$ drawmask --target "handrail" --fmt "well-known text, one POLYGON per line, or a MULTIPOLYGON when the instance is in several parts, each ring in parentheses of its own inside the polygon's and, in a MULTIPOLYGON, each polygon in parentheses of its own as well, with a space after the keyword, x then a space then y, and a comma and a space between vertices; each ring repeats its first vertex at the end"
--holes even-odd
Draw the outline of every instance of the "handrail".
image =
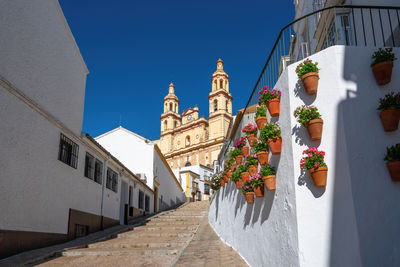
MULTIPOLYGON (((400 6, 381 6, 359 5, 334 5, 332 6, 326 7, 312 12, 302 16, 294 20, 282 28, 281 29, 271 51, 268 56, 266 63, 265 63, 253 89, 242 113, 246 115, 246 111, 250 104, 257 89, 260 85, 260 81, 262 80, 270 63, 273 58, 276 51, 277 47, 284 36, 284 32, 292 26, 299 22, 309 18, 314 15, 321 14, 326 11, 335 10, 335 21, 334 19, 335 27, 335 39, 337 45, 338 34, 336 18, 336 9, 351 9, 353 25, 352 24, 353 30, 353 35, 355 39, 355 43, 357 46, 357 39, 358 35, 362 35, 356 32, 355 18, 354 9, 360 10, 361 16, 363 16, 363 9, 370 9, 370 18, 372 22, 372 14, 371 10, 378 10, 379 14, 380 22, 382 30, 381 30, 383 38, 383 46, 390 46, 385 44, 384 35, 384 31, 382 25, 381 10, 387 10, 388 17, 390 22, 391 36, 393 43, 393 47, 395 44, 393 33, 391 17, 389 10, 396 10, 397 24, 400 28, 400 23, 399 14, 400 6)), ((230 147, 234 138, 233 134, 231 139, 227 139, 228 142, 225 143, 221 151, 225 154, 227 149, 230 147)), ((365 31, 364 19, 363 17, 362 24, 364 35, 364 42, 367 46, 365 31)), ((374 46, 376 46, 375 33, 374 24, 372 23, 372 30, 374 39, 374 46)), ((270 77, 264 77, 271 80, 274 86, 274 78, 271 76, 275 74, 270 74, 269 73, 270 77)), ((244 117, 242 115, 238 124, 240 125, 244 117)), ((283 44, 283 50, 286 50, 285 46, 284 39, 283 44)), ((272 72, 276 72, 277 70, 276 65, 272 72)), ((275 80, 278 81, 279 73, 275 80)), ((290 56, 291 51, 288 50, 290 56)), ((319 20, 316 26, 318 27, 319 20)), ((286 51, 283 52, 286 54, 286 51)))

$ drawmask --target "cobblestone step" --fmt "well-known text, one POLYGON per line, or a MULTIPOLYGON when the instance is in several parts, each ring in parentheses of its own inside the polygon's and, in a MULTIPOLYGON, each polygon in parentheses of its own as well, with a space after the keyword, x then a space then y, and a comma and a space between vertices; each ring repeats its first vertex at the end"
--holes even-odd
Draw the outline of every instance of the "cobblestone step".
POLYGON ((122 242, 110 243, 111 242, 100 244, 92 244, 87 247, 92 248, 142 248, 164 248, 179 247, 183 246, 188 242, 161 242, 157 240, 155 240, 152 242, 132 242, 129 240, 124 241, 126 242, 122 242))
POLYGON ((196 230, 198 226, 197 225, 189 226, 184 226, 186 225, 180 226, 169 225, 161 226, 151 226, 145 225, 147 226, 142 226, 134 228, 133 230, 136 231, 142 230, 149 231, 155 231, 164 230, 168 231, 172 230, 187 231, 192 231, 196 230))
POLYGON ((141 232, 131 232, 120 234, 117 236, 120 238, 139 237, 189 237, 193 235, 193 232, 178 232, 162 231, 156 232, 158 231, 143 231, 141 232))
POLYGON ((105 249, 87 248, 85 249, 79 249, 66 251, 62 253, 62 256, 68 257, 85 256, 110 256, 135 255, 176 255, 179 251, 180 248, 167 248, 161 249, 153 248, 155 249, 147 248, 109 248, 105 249))

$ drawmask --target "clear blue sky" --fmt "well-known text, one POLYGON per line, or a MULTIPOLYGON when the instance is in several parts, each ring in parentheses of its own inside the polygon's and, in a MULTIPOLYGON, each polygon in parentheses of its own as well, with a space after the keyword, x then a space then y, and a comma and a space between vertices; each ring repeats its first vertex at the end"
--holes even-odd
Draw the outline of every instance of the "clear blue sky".
POLYGON ((87 79, 83 130, 95 137, 118 126, 122 115, 122 126, 152 140, 157 139, 160 133, 160 116, 163 110, 163 98, 168 92, 168 85, 172 80, 175 85, 175 92, 180 100, 180 112, 198 103, 201 115, 208 117, 208 95, 211 89, 211 75, 215 71, 217 58, 222 58, 225 64, 224 68, 230 77, 230 91, 234 98, 233 105, 234 113, 245 105, 276 38, 281 28, 293 20, 294 14, 293 0, 271 1, 231 1, 188 0, 184 1, 162 0, 157 1, 121 0, 59 0, 62 8, 90 72, 87 79))

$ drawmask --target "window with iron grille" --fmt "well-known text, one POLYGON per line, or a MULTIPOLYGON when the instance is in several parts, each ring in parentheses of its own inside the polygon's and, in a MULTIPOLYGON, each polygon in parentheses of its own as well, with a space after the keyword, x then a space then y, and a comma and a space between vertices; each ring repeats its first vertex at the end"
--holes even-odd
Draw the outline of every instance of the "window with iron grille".
POLYGON ((111 190, 115 192, 117 192, 118 180, 118 174, 116 172, 109 168, 107 168, 107 172, 106 187, 111 190))
POLYGON ((86 177, 100 184, 102 183, 102 173, 103 163, 99 160, 92 156, 91 154, 87 153, 86 152, 85 165, 85 177, 86 177))
POLYGON ((150 197, 147 195, 145 195, 145 211, 148 212, 149 212, 150 202, 150 197))
POLYGON ((139 209, 143 209, 144 207, 144 202, 143 204, 144 200, 144 192, 140 190, 139 189, 139 193, 138 197, 139 197, 138 201, 139 205, 139 209))
POLYGON ((78 160, 79 146, 70 139, 63 134, 61 132, 60 136, 59 153, 58 159, 68 165, 76 169, 77 167, 78 160))

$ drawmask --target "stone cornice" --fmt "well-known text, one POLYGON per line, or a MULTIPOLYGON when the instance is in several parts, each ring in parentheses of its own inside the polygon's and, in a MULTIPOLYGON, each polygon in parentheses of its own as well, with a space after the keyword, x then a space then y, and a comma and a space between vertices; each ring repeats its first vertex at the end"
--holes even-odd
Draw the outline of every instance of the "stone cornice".
POLYGON ((218 95, 222 94, 232 101, 233 101, 233 98, 230 93, 229 93, 224 90, 220 89, 221 90, 215 91, 210 93, 208 97, 209 100, 214 97, 218 95))
POLYGON ((229 76, 225 73, 214 73, 212 76, 211 80, 213 81, 215 77, 216 78, 221 76, 227 78, 229 81, 229 76))
POLYGON ((208 125, 208 121, 204 118, 203 117, 198 119, 197 120, 192 122, 188 124, 182 125, 175 129, 161 134, 160 137, 171 134, 175 135, 181 132, 183 132, 188 129, 197 127, 198 125, 203 124, 208 125))
POLYGON ((160 118, 160 120, 161 120, 167 117, 172 116, 179 120, 181 119, 181 116, 179 114, 173 113, 169 111, 169 112, 163 114, 160 118))
POLYGON ((210 120, 210 119, 220 116, 224 116, 229 119, 232 120, 233 117, 231 117, 233 116, 227 113, 216 113, 218 114, 214 114, 210 115, 208 119, 210 120))
POLYGON ((167 100, 173 100, 178 102, 179 105, 180 103, 179 99, 175 96, 176 97, 171 96, 167 96, 164 98, 164 102, 167 100))

